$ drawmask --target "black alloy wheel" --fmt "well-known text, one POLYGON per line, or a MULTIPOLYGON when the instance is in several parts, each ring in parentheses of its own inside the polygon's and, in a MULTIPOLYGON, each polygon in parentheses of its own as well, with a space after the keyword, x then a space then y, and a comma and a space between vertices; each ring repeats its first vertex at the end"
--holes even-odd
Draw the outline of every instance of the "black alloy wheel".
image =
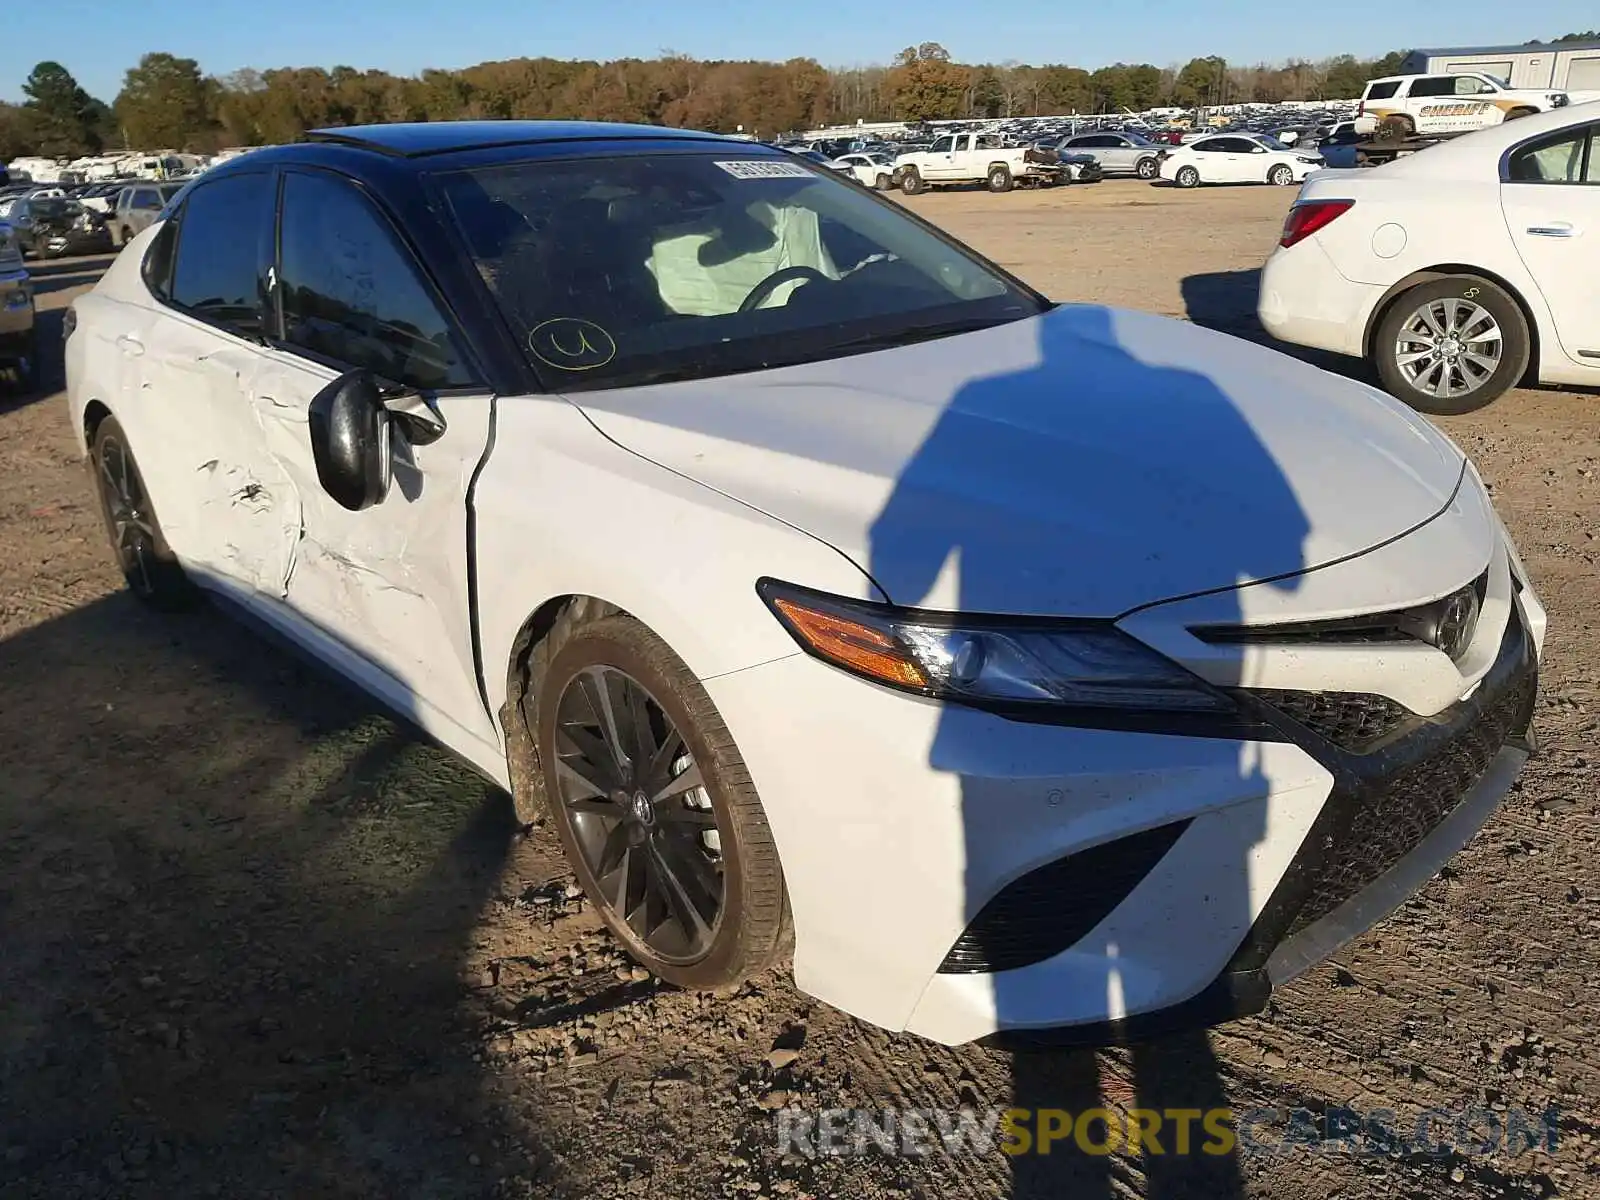
POLYGON ((560 801, 586 866, 606 905, 656 957, 670 964, 690 964, 703 958, 711 946, 722 912, 725 892, 719 828, 704 778, 684 738, 656 698, 640 682, 616 667, 599 665, 583 668, 568 682, 557 704, 555 772, 560 801))

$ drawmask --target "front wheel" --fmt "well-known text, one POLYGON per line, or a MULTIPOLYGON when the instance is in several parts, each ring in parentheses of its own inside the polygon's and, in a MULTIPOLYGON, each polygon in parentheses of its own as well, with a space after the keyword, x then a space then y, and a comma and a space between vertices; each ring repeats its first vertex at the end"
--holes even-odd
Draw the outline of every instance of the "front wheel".
POLYGON ((771 832, 747 769, 721 717, 695 676, 660 638, 634 618, 617 612, 598 616, 570 607, 533 653, 531 710, 525 695, 522 712, 537 746, 537 759, 551 816, 578 881, 613 934, 644 967, 673 984, 700 989, 728 988, 773 965, 787 947, 788 917, 783 877, 771 832))
POLYGON ((1294 182, 1292 169, 1286 164, 1278 164, 1269 172, 1268 181, 1272 186, 1288 186, 1294 182))
POLYGON ((989 170, 986 181, 988 190, 994 193, 1004 193, 1010 191, 1013 185, 1013 177, 1008 167, 1003 164, 994 164, 989 170))
POLYGON ((906 195, 916 195, 926 190, 926 184, 919 172, 914 166, 906 170, 902 176, 900 183, 901 189, 906 195))
POLYGON ((893 189, 893 180, 891 175, 886 173, 879 173, 876 178, 874 185, 876 190, 881 191, 888 191, 893 189))
POLYGON ((1422 412, 1444 415, 1464 414, 1485 406, 1518 383, 1530 364, 1531 341, 1526 320, 1516 301, 1495 283, 1477 276, 1460 275, 1423 283, 1403 292, 1391 305, 1374 334, 1372 355, 1380 378, 1388 392, 1422 412))
POLYGON ((117 419, 108 416, 98 425, 91 444, 89 461, 111 546, 130 590, 143 602, 161 611, 180 611, 193 607, 199 595, 166 543, 139 470, 117 419))
POLYGON ((1190 189, 1197 187, 1201 181, 1198 170, 1193 166, 1183 166, 1175 174, 1174 181, 1179 188, 1190 189))
POLYGON ((1148 181, 1156 178, 1159 173, 1159 164, 1155 158, 1143 158, 1137 163, 1136 174, 1139 179, 1148 181))

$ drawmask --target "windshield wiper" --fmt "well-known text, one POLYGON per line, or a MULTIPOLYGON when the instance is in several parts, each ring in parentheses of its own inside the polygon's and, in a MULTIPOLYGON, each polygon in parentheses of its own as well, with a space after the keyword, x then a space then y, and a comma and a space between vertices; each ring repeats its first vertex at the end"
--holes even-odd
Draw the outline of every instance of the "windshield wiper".
POLYGON ((887 349, 994 327, 1022 319, 1027 314, 1019 314, 1015 316, 970 318, 925 324, 871 334, 828 344, 825 351, 887 349))

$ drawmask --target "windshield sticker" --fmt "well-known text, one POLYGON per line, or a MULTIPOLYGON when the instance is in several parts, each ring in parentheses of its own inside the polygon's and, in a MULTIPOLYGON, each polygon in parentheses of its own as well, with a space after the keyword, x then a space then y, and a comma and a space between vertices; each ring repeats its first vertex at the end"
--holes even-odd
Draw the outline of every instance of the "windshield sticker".
POLYGON ((774 178, 812 178, 813 171, 797 163, 768 160, 740 160, 736 161, 718 161, 713 164, 735 178, 748 180, 774 178))
POLYGON ((617 348, 613 338, 604 328, 592 322, 577 318, 559 317, 544 321, 531 330, 527 338, 528 348, 539 360, 555 368, 568 371, 585 371, 605 366, 616 356, 617 348))

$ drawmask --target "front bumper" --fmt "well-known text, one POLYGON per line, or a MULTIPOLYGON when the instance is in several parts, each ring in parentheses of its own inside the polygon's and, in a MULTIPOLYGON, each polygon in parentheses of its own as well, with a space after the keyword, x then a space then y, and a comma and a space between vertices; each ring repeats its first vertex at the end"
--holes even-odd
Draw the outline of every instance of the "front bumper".
MULTIPOLYGON (((1228 736, 1190 736, 1022 723, 879 689, 800 655, 705 682, 749 764, 782 857, 795 925, 795 976, 798 987, 864 1019, 952 1044, 980 1039, 1008 1044, 1096 1044, 1137 1039, 1259 1011, 1275 985, 1303 971, 1398 905, 1484 822, 1523 762, 1520 739, 1531 713, 1545 615, 1524 579, 1513 588, 1506 553, 1496 552, 1489 570, 1497 573, 1474 652, 1483 668, 1465 694, 1377 752, 1353 756, 1258 699, 1245 698, 1258 732, 1228 736)), ((1279 686, 1244 675, 1248 687, 1279 686)))
POLYGON ((49 230, 38 236, 35 241, 36 253, 45 258, 108 252, 113 248, 109 231, 103 224, 90 229, 49 230))

